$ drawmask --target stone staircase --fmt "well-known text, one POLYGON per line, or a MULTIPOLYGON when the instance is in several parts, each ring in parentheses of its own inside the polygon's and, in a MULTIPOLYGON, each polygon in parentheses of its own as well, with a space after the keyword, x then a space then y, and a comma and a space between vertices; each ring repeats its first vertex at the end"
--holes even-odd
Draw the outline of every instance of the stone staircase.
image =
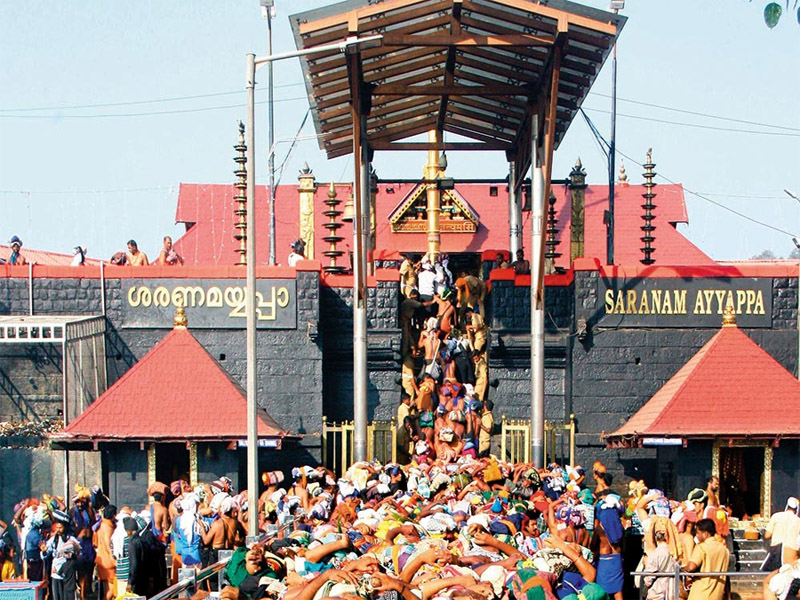
MULTIPOLYGON (((745 527, 731 527, 730 531, 732 536, 734 552, 731 557, 730 571, 758 571, 767 553, 765 549, 763 537, 756 540, 746 540, 744 535, 745 527)), ((766 574, 763 576, 759 575, 731 578, 732 598, 746 600, 762 598, 762 583, 766 574)), ((759 533, 763 535, 763 528, 759 528, 759 533)))

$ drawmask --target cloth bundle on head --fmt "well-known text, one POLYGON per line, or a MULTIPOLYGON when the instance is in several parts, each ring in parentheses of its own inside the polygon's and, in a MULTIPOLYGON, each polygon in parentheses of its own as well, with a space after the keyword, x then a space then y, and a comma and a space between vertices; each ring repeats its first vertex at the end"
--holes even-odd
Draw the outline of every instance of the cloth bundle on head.
POLYGON ((69 514, 61 510, 56 509, 56 510, 51 511, 51 514, 53 521, 64 524, 69 524, 71 520, 69 514))
POLYGON ((706 491, 700 488, 695 488, 687 495, 687 501, 693 503, 698 504, 702 504, 706 502, 708 498, 706 491))
POLYGON ((503 589, 506 582, 506 570, 500 565, 491 565, 483 571, 480 576, 480 581, 491 584, 494 593, 496 597, 500 597, 503 593, 503 589))
POLYGON ((155 482, 149 485, 147 491, 148 495, 152 496, 157 493, 162 494, 160 495, 166 496, 168 490, 167 485, 159 481, 155 481, 155 482))
POLYGON ((420 525, 429 533, 433 535, 438 534, 442 534, 449 531, 455 531, 457 528, 457 524, 454 518, 450 515, 446 513, 436 513, 420 519, 420 525))
POLYGON ((225 478, 220 478, 210 483, 211 490, 215 495, 221 492, 227 493, 229 489, 228 485, 224 480, 225 478))
POLYGON ((77 500, 89 500, 91 496, 91 492, 89 488, 84 486, 79 483, 76 483, 75 488, 75 492, 71 499, 73 503, 77 500))
POLYGON ((665 540, 669 548, 670 553, 674 559, 680 562, 683 554, 683 548, 678 539, 678 531, 674 523, 668 517, 656 516, 651 519, 649 528, 645 531, 644 544, 645 553, 650 554, 655 550, 657 543, 655 537, 656 533, 660 532, 664 533, 665 540))
POLYGON ((616 496, 608 495, 601 501, 597 505, 595 509, 595 517, 602 525, 608 540, 612 545, 617 545, 621 542, 624 532, 620 518, 623 511, 622 507, 616 496))

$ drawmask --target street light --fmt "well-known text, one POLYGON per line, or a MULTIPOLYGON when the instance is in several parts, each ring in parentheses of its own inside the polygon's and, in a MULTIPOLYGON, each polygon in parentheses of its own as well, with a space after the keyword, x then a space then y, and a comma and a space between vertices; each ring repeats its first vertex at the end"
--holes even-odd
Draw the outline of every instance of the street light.
MULTIPOLYGON (((268 65, 268 142, 270 150, 268 158, 269 180, 269 265, 276 265, 275 216, 275 192, 274 169, 274 105, 273 66, 271 60, 268 65)), ((276 15, 274 0, 260 0, 263 18, 267 21, 268 33, 268 54, 272 55, 272 20, 276 15)))
POLYGON ((247 408, 247 486, 251 499, 248 510, 248 535, 253 536, 257 535, 258 521, 257 504, 258 492, 258 452, 256 385, 257 374, 256 363, 255 266, 256 261, 255 244, 256 238, 255 225, 255 76, 257 68, 266 63, 271 64, 275 61, 334 50, 345 52, 350 46, 371 47, 382 44, 383 35, 374 35, 361 38, 357 36, 349 36, 344 41, 295 51, 259 57, 249 53, 246 58, 247 122, 247 209, 246 232, 248 242, 246 256, 246 300, 247 408))

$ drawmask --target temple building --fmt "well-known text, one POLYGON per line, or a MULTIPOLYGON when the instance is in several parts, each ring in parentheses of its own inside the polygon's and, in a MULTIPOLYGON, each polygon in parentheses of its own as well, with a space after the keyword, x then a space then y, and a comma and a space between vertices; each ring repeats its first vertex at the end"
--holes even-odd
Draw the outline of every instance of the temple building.
MULTIPOLYGON (((483 280, 489 386, 497 421, 528 419, 543 386, 548 459, 588 465, 602 459, 622 487, 630 476, 680 498, 714 472, 739 491, 742 512, 766 514, 782 507, 787 495, 800 495, 796 418, 798 355, 798 273, 795 261, 717 262, 680 233, 689 218, 681 184, 656 185, 653 153, 647 152, 641 183, 632 183, 622 168, 615 190, 613 261, 607 258, 608 185, 590 185, 579 159, 569 173, 552 173, 552 158, 623 27, 626 17, 566 2, 535 3, 522 0, 437 4, 401 0, 376 6, 364 0, 350 1, 289 17, 300 51, 341 42, 322 56, 301 59, 320 145, 330 159, 353 152, 354 171, 349 181, 317 181, 311 165, 301 168, 296 183, 275 189, 275 232, 270 241, 268 189, 255 186, 255 236, 247 240, 247 149, 243 128, 235 145, 235 181, 226 184, 182 183, 174 220, 187 228, 174 245, 185 264, 131 268, 122 266, 0 265, 0 421, 25 422, 0 441, 0 514, 34 490, 69 491, 76 481, 113 490, 118 505, 139 503, 150 479, 186 475, 191 479, 227 474, 242 484, 242 386, 246 382, 245 283, 247 243, 256 248, 257 400, 262 411, 260 470, 274 470, 329 459, 326 423, 354 419, 354 398, 363 399, 364 386, 353 386, 366 358, 366 417, 371 423, 395 417, 407 365, 399 309, 402 297, 399 268, 403 255, 447 256, 455 277, 465 272, 483 280), (504 151, 510 167, 493 180, 471 181, 448 174, 447 151, 504 151), (427 159, 409 180, 383 180, 369 167, 374 150, 425 150, 427 159), (531 260, 533 239, 544 252, 544 281, 499 266, 520 248, 531 260), (789 421, 753 417, 770 395, 787 406, 789 421), (352 341, 366 327, 366 351, 352 341), (53 430, 24 425, 58 421, 53 430), (266 264, 273 241, 277 265, 266 264), (444 131, 469 141, 444 141, 444 131), (189 323, 173 322, 180 307, 189 323), (545 331, 532 336, 533 321, 545 331)), ((498 431, 492 449, 506 460, 525 456, 498 431)), ((346 443, 337 456, 352 456, 346 443)))

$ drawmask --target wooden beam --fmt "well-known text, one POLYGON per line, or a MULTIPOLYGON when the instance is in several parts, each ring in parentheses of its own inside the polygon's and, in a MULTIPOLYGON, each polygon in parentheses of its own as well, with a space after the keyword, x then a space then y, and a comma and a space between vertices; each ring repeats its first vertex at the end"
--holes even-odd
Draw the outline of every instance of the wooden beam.
MULTIPOLYGON (((410 34, 428 30, 446 27, 449 22, 449 16, 445 15, 412 23, 404 27, 396 29, 392 33, 399 33, 410 34)), ((325 71, 324 60, 342 55, 338 48, 328 52, 317 54, 308 59, 309 71, 313 74, 325 71), (323 60, 323 66, 320 66, 319 62, 323 60)), ((337 41, 344 41, 347 36, 346 27, 323 39, 304 40, 304 48, 307 48, 337 41)), ((385 54, 394 52, 397 48, 386 48, 382 46, 366 49, 361 52, 363 61, 379 57, 385 54)), ((361 35, 371 34, 369 29, 362 28, 361 35)))
POLYGON ((458 97, 454 104, 468 106, 478 110, 484 111, 490 114, 497 114, 505 116, 511 119, 523 120, 525 116, 524 107, 514 110, 513 107, 520 106, 516 103, 506 103, 506 107, 496 103, 488 104, 472 97, 458 97))
POLYGON ((451 95, 482 96, 527 96, 530 91, 527 87, 501 84, 489 86, 469 86, 453 85, 449 86, 441 85, 411 86, 395 83, 376 86, 373 92, 374 96, 399 95, 426 95, 437 96, 445 94, 451 95))
POLYGON ((519 46, 527 47, 538 46, 548 47, 552 45, 552 39, 545 37, 525 34, 487 35, 468 33, 455 34, 439 33, 433 33, 421 35, 406 35, 390 33, 385 33, 383 39, 383 46, 406 46, 410 47, 427 46, 519 46))
POLYGON ((326 29, 337 25, 346 24, 348 21, 350 12, 356 13, 357 18, 368 17, 373 15, 403 8, 403 7, 415 4, 418 0, 387 0, 379 5, 376 11, 374 6, 338 14, 312 21, 303 22, 298 25, 299 34, 305 34, 326 29))
MULTIPOLYGON (((610 21, 602 21, 573 14, 553 8, 543 4, 533 3, 528 0, 488 0, 491 2, 526 12, 546 17, 557 21, 564 20, 571 25, 575 25, 610 35, 616 35, 617 31, 617 27, 610 21)), ((609 13, 609 17, 613 16, 609 13)))
MULTIPOLYGON (((405 74, 412 73, 419 70, 427 70, 426 75, 430 76, 431 68, 442 63, 442 57, 437 54, 432 56, 429 51, 424 59, 416 60, 410 60, 398 65, 392 69, 379 69, 377 68, 369 69, 362 64, 363 74, 365 82, 377 82, 387 79, 400 77, 405 74)), ((335 84, 319 88, 317 88, 317 81, 313 82, 315 91, 319 90, 323 94, 327 94, 340 92, 347 88, 346 82, 342 80, 338 80, 335 84)))
MULTIPOLYGON (((443 130, 462 136, 475 140, 479 140, 487 143, 494 144, 499 142, 497 136, 493 135, 485 135, 477 131, 466 128, 454 123, 445 121, 443 130)), ((505 142, 507 144, 511 146, 512 142, 505 142)))
MULTIPOLYGON (((370 119, 376 119, 403 110, 409 110, 424 105, 433 105, 436 100, 425 96, 411 99, 407 99, 397 96, 391 97, 384 97, 396 101, 392 103, 374 101, 372 110, 370 113, 370 119)), ((338 127, 339 122, 350 125, 350 116, 349 109, 341 107, 319 115, 324 130, 330 127, 334 129, 338 127)))
POLYGON ((421 142, 387 142, 383 140, 372 140, 370 137, 370 146, 376 150, 407 151, 423 151, 433 149, 451 151, 480 151, 484 150, 491 151, 504 151, 510 149, 510 144, 505 143, 473 142, 439 142, 435 143, 421 142))
POLYGON ((513 142, 520 124, 501 117, 492 119, 488 118, 484 114, 459 106, 451 106, 449 112, 469 120, 459 120, 459 125, 463 125, 465 128, 483 132, 487 135, 495 135, 500 138, 513 142), (495 124, 501 129, 495 129, 495 124))
MULTIPOLYGON (((450 37, 461 35, 461 16, 462 0, 453 0, 451 8, 450 37)), ((444 75, 444 85, 451 86, 454 82, 454 73, 456 58, 456 48, 452 45, 448 46, 444 75)), ((446 115, 446 111, 449 100, 449 95, 443 94, 440 99, 437 118, 436 131, 442 131, 446 115)))
POLYGON ((554 50, 554 54, 553 67, 551 71, 551 81, 549 87, 549 101, 547 109, 547 115, 545 139, 545 154, 544 158, 545 162, 545 193, 544 197, 547 202, 550 196, 552 169, 552 164, 557 126, 558 93, 561 61, 565 44, 557 44, 554 50))
MULTIPOLYGON (((435 114, 437 108, 435 103, 429 103, 415 109, 398 113, 394 113, 388 118, 381 120, 374 120, 368 119, 368 128, 366 134, 370 131, 377 131, 385 129, 396 124, 435 114)), ((343 120, 334 127, 325 127, 324 139, 335 144, 340 139, 351 137, 351 124, 343 120)))

